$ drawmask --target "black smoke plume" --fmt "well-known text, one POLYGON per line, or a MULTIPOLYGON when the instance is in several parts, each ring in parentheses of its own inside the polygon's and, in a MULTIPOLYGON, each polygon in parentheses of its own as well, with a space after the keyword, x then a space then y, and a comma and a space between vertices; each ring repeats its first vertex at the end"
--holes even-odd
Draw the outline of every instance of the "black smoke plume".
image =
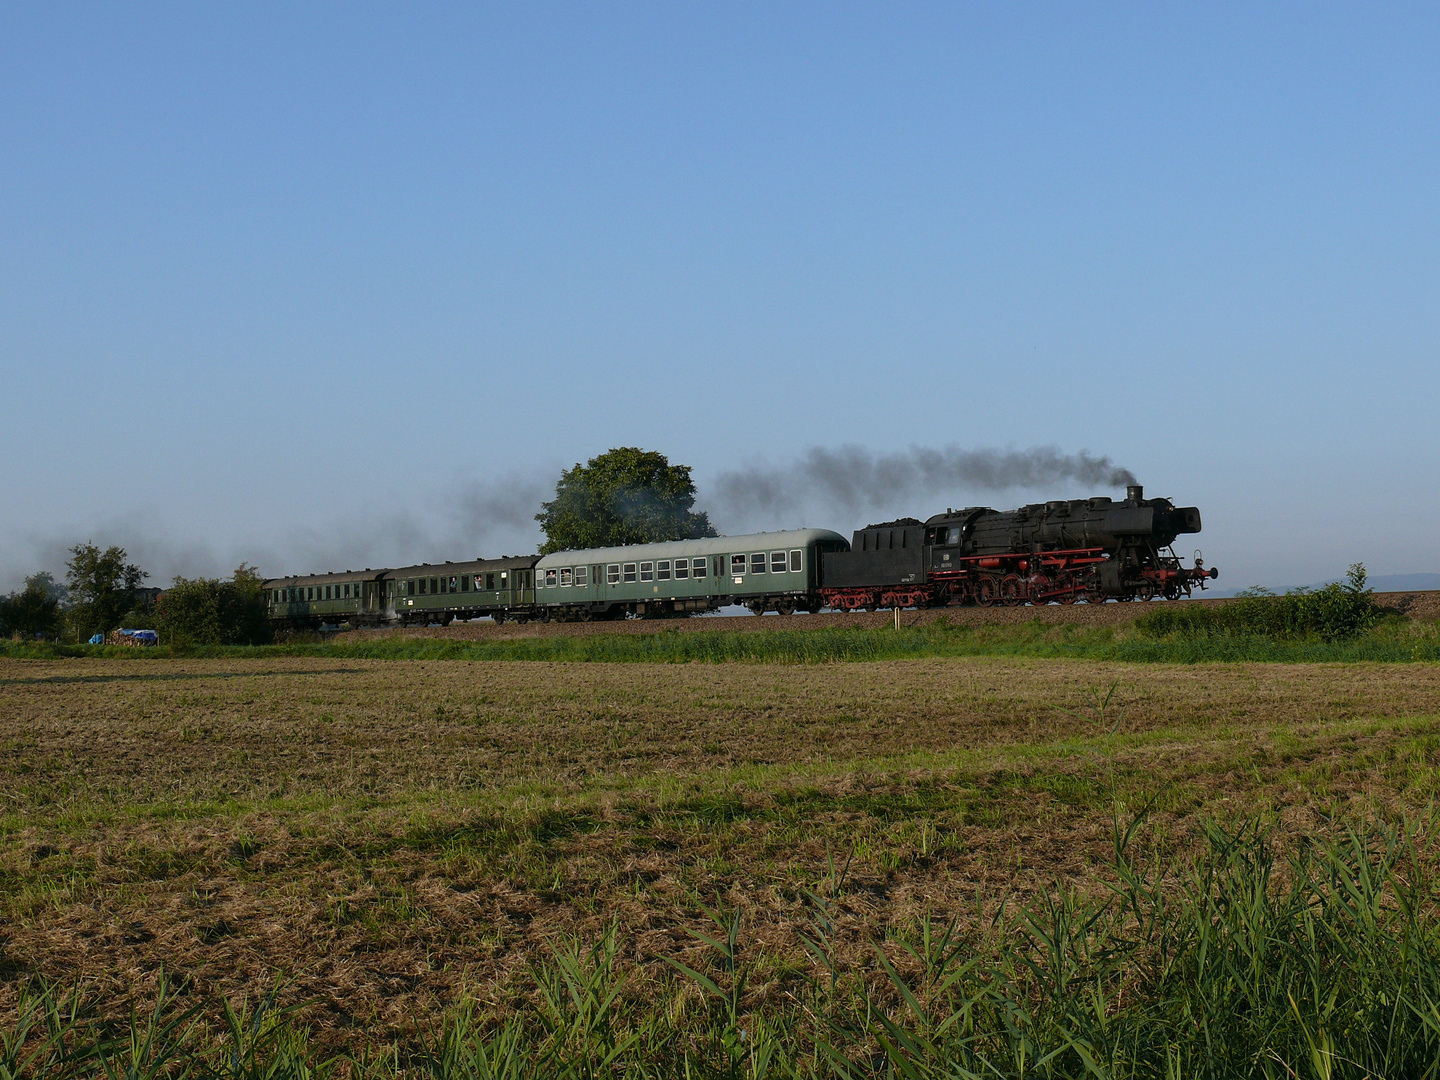
POLYGON ((920 503, 908 511, 928 515, 938 504, 961 505, 976 494, 1015 490, 1048 491, 1051 497, 1073 493, 1054 489, 1070 485, 1116 488, 1135 483, 1134 475, 1105 456, 1094 456, 1085 451, 1068 454, 1053 446, 1016 450, 911 447, 909 451, 878 455, 859 446, 848 445, 833 449, 814 447, 787 467, 759 465, 720 474, 705 494, 714 517, 726 526, 763 524, 801 510, 829 509, 850 514, 920 503))

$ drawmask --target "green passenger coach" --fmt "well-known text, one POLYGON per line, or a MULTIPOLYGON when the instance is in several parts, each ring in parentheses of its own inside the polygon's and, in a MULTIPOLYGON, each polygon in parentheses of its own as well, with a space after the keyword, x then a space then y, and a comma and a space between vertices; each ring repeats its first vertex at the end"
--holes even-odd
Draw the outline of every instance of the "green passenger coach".
POLYGON ((387 621, 408 624, 448 623, 489 615, 498 623, 510 618, 523 623, 535 615, 534 566, 538 556, 531 556, 419 565, 387 571, 383 576, 384 600, 387 621))
POLYGON ((839 534, 826 530, 806 529, 605 548, 557 552, 541 557, 535 565, 535 604, 552 619, 573 620, 676 616, 740 603, 758 615, 770 609, 786 615, 798 610, 819 611, 823 605, 818 589, 821 554, 849 550, 850 544, 839 534))
POLYGON ((345 623, 355 626, 378 625, 384 618, 381 608, 381 579, 385 572, 367 570, 270 579, 264 582, 271 625, 284 629, 309 629, 345 623))

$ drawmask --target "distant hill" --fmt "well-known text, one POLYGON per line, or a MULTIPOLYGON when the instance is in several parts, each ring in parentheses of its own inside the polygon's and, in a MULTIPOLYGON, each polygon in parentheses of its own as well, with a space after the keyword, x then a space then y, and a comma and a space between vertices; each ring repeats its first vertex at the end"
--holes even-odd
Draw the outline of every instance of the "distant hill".
MULTIPOLYGON (((1440 573, 1411 573, 1407 574, 1374 575, 1368 578, 1368 584, 1376 592, 1403 592, 1440 590, 1440 573)), ((1234 586, 1226 589, 1208 589, 1195 595, 1213 598, 1233 597, 1249 586, 1234 586)), ((1296 586, 1267 586, 1277 593, 1282 593, 1296 586)), ((1324 582, 1307 586, 1311 588, 1321 587, 1329 582, 1324 582)))

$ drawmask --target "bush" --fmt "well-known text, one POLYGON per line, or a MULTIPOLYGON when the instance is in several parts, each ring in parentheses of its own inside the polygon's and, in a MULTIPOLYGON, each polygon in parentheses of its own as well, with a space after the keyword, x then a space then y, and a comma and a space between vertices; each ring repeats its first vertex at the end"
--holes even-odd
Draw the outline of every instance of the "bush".
POLYGON ((1374 626, 1384 614, 1374 602, 1363 563, 1351 564, 1345 582, 1334 582, 1319 589, 1295 589, 1280 597, 1263 589, 1248 590, 1233 601, 1220 606, 1170 605, 1147 613, 1136 620, 1136 629, 1152 636, 1196 636, 1214 634, 1263 636, 1280 639, 1318 638, 1329 643, 1352 638, 1374 626))
POLYGON ((160 632, 162 641, 174 644, 217 645, 249 645, 270 643, 272 632, 269 624, 262 580, 255 568, 241 564, 231 580, 177 578, 161 597, 157 607, 156 629, 160 632))

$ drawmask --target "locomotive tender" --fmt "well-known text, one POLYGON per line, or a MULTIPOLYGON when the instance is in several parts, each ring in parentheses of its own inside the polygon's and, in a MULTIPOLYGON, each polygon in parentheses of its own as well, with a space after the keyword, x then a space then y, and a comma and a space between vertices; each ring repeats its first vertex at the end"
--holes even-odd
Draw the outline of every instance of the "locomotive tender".
POLYGON ((272 623, 284 629, 346 623, 356 626, 424 624, 490 616, 497 622, 673 617, 739 604, 755 613, 937 606, 962 602, 980 605, 1177 598, 1219 576, 1196 554, 1193 566, 1184 567, 1172 549, 1176 538, 1201 531, 1199 510, 1162 499, 1145 500, 1141 486, 1131 485, 1123 502, 1104 497, 1033 504, 1003 513, 983 506, 949 511, 926 520, 904 519, 855 531, 853 545, 833 531, 808 529, 462 562, 273 579, 265 583, 272 623))

